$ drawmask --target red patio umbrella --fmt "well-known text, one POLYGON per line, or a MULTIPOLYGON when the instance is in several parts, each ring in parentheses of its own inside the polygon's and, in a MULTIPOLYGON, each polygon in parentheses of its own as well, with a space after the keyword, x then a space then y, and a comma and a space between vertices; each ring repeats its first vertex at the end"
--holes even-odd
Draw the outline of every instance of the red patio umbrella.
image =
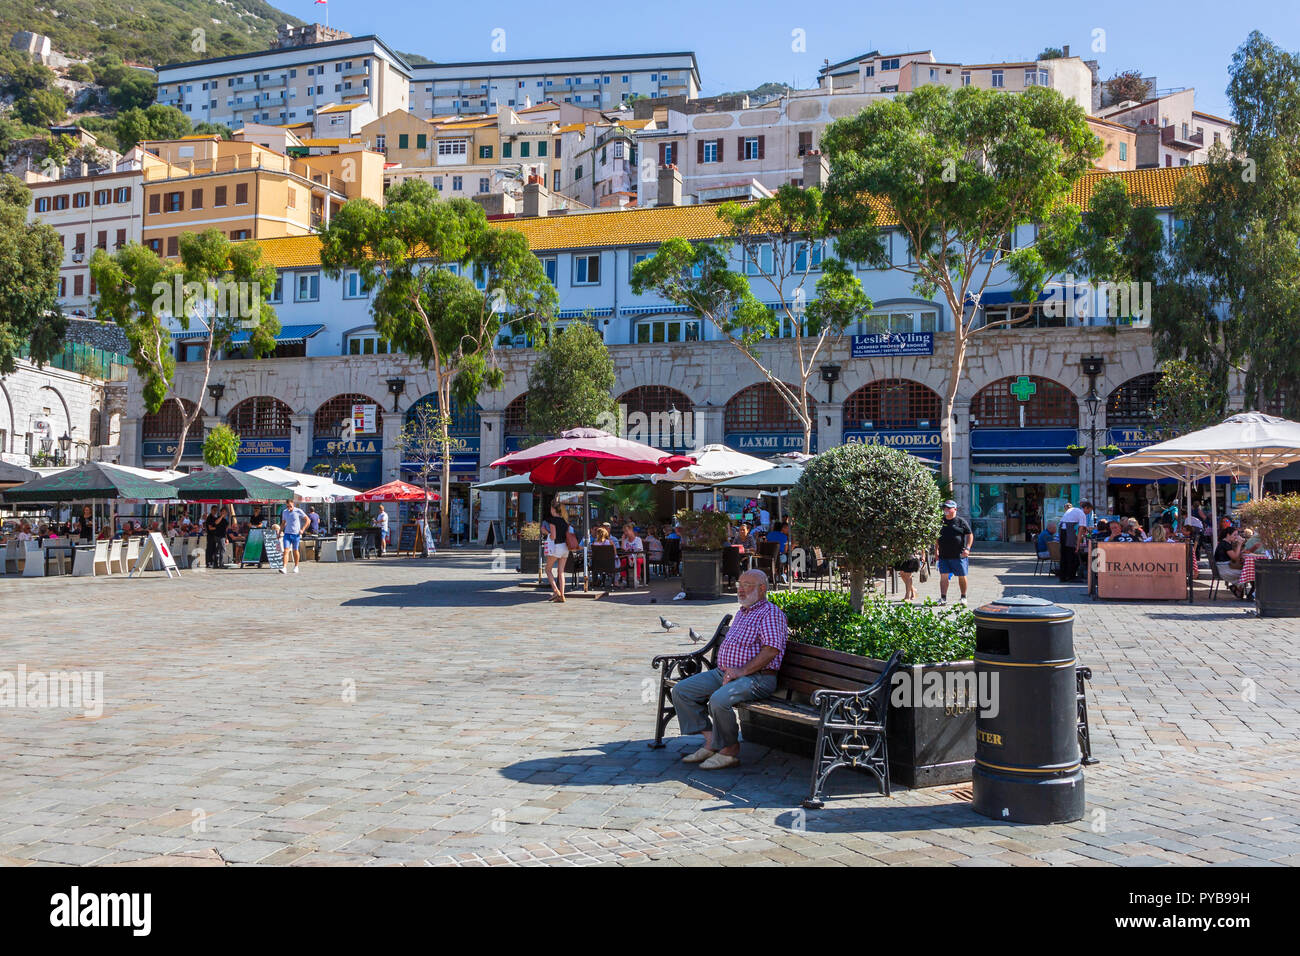
MULTIPOLYGON (((663 473, 689 467, 697 463, 693 457, 671 454, 645 444, 625 439, 596 428, 577 428, 563 431, 560 437, 502 457, 492 463, 490 467, 504 467, 517 474, 530 473, 534 484, 553 486, 585 485, 589 478, 663 473)), ((589 517, 588 492, 584 486, 583 531, 586 536, 589 517)), ((584 547, 584 575, 588 556, 584 547)))
MULTIPOLYGON (((423 500, 425 496, 424 489, 399 480, 396 480, 372 489, 364 493, 356 495, 354 500, 370 502, 423 500)), ((430 491, 429 496, 430 500, 439 500, 439 494, 430 491)))

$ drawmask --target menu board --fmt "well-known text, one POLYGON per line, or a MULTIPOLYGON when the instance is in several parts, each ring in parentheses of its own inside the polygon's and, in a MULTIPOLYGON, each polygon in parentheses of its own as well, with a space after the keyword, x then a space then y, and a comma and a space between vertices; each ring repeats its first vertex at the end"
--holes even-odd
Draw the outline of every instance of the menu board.
POLYGON ((263 561, 273 569, 277 569, 283 566, 283 552, 278 535, 272 534, 268 535, 264 528, 251 528, 248 533, 241 560, 241 566, 258 564, 263 561))

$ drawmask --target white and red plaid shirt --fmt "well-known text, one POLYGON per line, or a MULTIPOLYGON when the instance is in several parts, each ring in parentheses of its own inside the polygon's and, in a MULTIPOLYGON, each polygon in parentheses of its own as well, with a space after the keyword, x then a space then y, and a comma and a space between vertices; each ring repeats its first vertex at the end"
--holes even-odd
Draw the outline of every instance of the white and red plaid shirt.
POLYGON ((766 666, 766 670, 776 671, 780 667, 786 646, 788 634, 788 624, 784 611, 769 601, 763 600, 747 609, 742 607, 732 621, 719 650, 718 667, 737 669, 744 668, 756 657, 763 646, 775 648, 778 654, 766 666))

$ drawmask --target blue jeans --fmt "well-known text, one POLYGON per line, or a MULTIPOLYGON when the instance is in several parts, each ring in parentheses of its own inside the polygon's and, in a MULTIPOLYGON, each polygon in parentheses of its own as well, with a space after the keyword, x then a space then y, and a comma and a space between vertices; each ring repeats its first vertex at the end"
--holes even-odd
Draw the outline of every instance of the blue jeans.
POLYGON ((671 695, 682 735, 692 735, 712 730, 711 749, 720 750, 739 743, 739 726, 733 707, 739 703, 758 700, 771 695, 775 690, 777 681, 775 673, 762 673, 740 678, 724 683, 722 668, 715 668, 688 677, 674 685, 671 695))

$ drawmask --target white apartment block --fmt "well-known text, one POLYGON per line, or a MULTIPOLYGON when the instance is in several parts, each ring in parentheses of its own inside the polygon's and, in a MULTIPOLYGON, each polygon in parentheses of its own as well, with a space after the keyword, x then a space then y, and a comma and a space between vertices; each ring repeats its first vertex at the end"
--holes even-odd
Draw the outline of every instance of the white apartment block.
POLYGON ((354 37, 163 66, 157 69, 157 102, 179 108, 193 123, 214 122, 236 129, 248 123, 278 125, 313 121, 317 110, 331 104, 366 104, 378 115, 409 108, 411 67, 375 35, 354 37))
POLYGON ((454 114, 494 114, 505 108, 522 108, 547 100, 594 109, 613 109, 633 95, 652 99, 679 96, 694 98, 700 93, 700 74, 693 52, 679 52, 580 57, 428 64, 411 66, 410 111, 425 118, 454 114))
POLYGON ((561 152, 564 158, 564 168, 552 172, 551 189, 591 207, 623 206, 638 199, 638 158, 637 129, 646 126, 645 120, 611 121, 589 124, 573 124, 560 129, 561 152))
POLYGON ((1034 86, 1045 86, 1056 90, 1088 112, 1092 112, 1092 70, 1080 57, 1069 56, 1044 60, 978 64, 963 64, 937 61, 930 50, 884 55, 874 52, 823 67, 818 79, 819 89, 847 93, 887 94, 911 92, 925 85, 939 84, 951 87, 974 86, 979 88, 1019 92, 1034 86))
POLYGON ((61 236, 64 252, 58 283, 58 301, 67 314, 88 316, 96 290, 89 270, 90 258, 96 248, 113 252, 130 242, 141 242, 144 214, 143 166, 166 166, 161 160, 136 146, 109 171, 68 178, 51 178, 29 171, 24 179, 33 196, 28 218, 54 227, 61 236))
POLYGON ((1155 96, 1141 103, 1121 103, 1100 110, 1098 115, 1109 121, 1123 125, 1136 130, 1139 168, 1154 166, 1169 167, 1196 165, 1206 162, 1210 148, 1219 141, 1231 150, 1234 125, 1230 120, 1195 110, 1195 88, 1186 88, 1155 96))

